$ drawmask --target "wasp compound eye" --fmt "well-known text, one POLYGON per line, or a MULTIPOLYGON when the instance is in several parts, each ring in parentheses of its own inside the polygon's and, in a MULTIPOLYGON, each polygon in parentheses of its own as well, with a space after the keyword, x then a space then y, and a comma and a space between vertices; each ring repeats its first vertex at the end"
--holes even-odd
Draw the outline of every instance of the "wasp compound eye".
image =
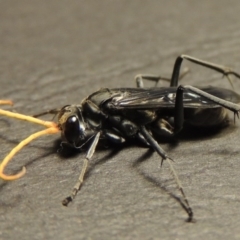
POLYGON ((76 116, 70 116, 67 120, 65 124, 65 126, 64 135, 66 139, 69 143, 73 143, 76 142, 81 134, 81 131, 78 117, 76 116))

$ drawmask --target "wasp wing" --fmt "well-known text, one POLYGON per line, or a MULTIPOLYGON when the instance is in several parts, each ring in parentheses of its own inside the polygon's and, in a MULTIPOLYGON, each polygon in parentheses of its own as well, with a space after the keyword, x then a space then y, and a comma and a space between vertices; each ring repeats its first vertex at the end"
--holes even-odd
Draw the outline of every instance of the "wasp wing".
MULTIPOLYGON (((163 88, 157 88, 143 89, 139 88, 113 89, 114 91, 122 93, 113 97, 109 103, 108 101, 108 107, 115 109, 146 109, 169 108, 173 108, 175 105, 177 87, 165 87, 163 88)), ((220 106, 211 100, 189 91, 185 91, 183 95, 183 100, 184 108, 215 108, 220 106)), ((198 88, 204 91, 215 96, 235 103, 240 102, 240 96, 234 92, 227 89, 217 88, 209 86, 210 87, 204 87, 198 88)))

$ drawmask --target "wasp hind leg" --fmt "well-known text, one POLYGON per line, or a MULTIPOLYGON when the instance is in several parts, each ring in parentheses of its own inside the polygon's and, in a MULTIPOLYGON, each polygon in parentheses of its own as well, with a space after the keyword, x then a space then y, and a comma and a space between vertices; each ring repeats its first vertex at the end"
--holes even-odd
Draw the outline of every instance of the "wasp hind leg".
POLYGON ((235 116, 239 117, 240 105, 234 103, 220 98, 212 95, 195 87, 189 85, 185 85, 185 86, 180 85, 177 89, 176 96, 175 107, 174 126, 174 133, 177 133, 182 129, 184 121, 184 113, 183 98, 183 94, 185 91, 192 92, 208 100, 233 112, 234 114, 234 119, 235 121, 235 116))
POLYGON ((235 77, 240 78, 240 74, 239 74, 231 69, 231 68, 213 63, 196 58, 192 57, 188 55, 180 55, 175 61, 175 62, 171 79, 170 84, 171 87, 175 87, 178 86, 181 65, 183 60, 185 59, 194 63, 205 67, 216 71, 223 74, 223 75, 227 77, 228 80, 232 87, 233 89, 233 85, 232 80, 230 77, 230 75, 234 75, 235 77))

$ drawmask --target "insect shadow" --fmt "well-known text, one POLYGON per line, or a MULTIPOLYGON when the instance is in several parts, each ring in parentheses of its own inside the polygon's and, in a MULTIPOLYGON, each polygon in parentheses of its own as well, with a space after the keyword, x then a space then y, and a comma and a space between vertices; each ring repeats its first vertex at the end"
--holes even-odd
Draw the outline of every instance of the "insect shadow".
MULTIPOLYGON (((151 157, 154 152, 152 149, 148 149, 146 153, 141 156, 136 160, 133 162, 132 167, 137 170, 138 174, 144 178, 144 179, 152 184, 159 189, 164 193, 168 195, 174 200, 186 211, 188 211, 188 210, 185 205, 185 202, 178 196, 171 191, 168 190, 166 185, 166 181, 161 181, 158 179, 148 174, 144 171, 140 169, 140 165, 145 161, 151 157)), ((192 218, 192 222, 196 222, 196 220, 192 218)))

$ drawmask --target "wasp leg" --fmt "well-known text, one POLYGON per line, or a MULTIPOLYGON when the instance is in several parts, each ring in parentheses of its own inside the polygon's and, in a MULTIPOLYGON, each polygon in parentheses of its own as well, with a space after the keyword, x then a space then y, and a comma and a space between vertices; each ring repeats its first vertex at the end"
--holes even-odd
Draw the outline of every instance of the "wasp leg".
POLYGON ((179 92, 181 92, 185 90, 188 90, 199 95, 200 96, 202 96, 223 107, 228 109, 236 114, 240 111, 240 105, 234 103, 226 100, 224 100, 218 97, 214 96, 199 89, 195 87, 189 85, 185 85, 185 86, 180 85, 178 88, 179 90, 179 92))
POLYGON ((49 110, 45 112, 42 112, 38 114, 33 115, 33 117, 38 118, 38 117, 43 116, 49 114, 55 114, 55 115, 59 113, 61 109, 51 109, 53 110, 49 110))
POLYGON ((146 80, 155 82, 155 87, 157 87, 158 82, 161 80, 165 81, 170 82, 170 79, 168 78, 163 77, 154 75, 146 74, 139 74, 135 76, 135 80, 136 82, 137 88, 144 88, 143 80, 146 80))
POLYGON ((103 136, 107 139, 113 143, 117 144, 121 144, 125 142, 126 140, 115 131, 113 130, 111 130, 107 129, 109 130, 104 130, 103 132, 103 136))
POLYGON ((140 131, 141 133, 152 148, 161 156, 163 160, 167 160, 168 164, 169 164, 172 175, 173 175, 179 190, 181 192, 184 202, 185 203, 181 203, 182 206, 188 215, 188 222, 192 222, 193 220, 193 213, 188 201, 188 200, 184 192, 183 188, 176 172, 172 164, 171 160, 167 155, 165 151, 160 147, 158 143, 151 135, 145 127, 144 125, 140 126, 140 131))
POLYGON ((174 129, 170 123, 164 119, 160 119, 153 125, 152 130, 157 136, 166 138, 171 139, 173 136, 174 138, 174 129))
POLYGON ((142 126, 141 124, 140 129, 140 133, 143 135, 146 140, 154 149, 162 158, 162 160, 165 160, 169 158, 170 159, 165 151, 158 145, 157 141, 153 138, 143 124, 142 126))
POLYGON ((139 141, 147 147, 150 147, 150 144, 148 142, 140 132, 138 132, 138 134, 136 136, 139 141))
POLYGON ((81 187, 82 183, 83 183, 85 174, 87 170, 88 164, 92 157, 95 151, 97 145, 100 138, 100 132, 98 132, 95 136, 93 141, 90 147, 84 160, 83 166, 81 172, 77 181, 72 191, 71 195, 65 198, 62 202, 63 205, 66 206, 74 199, 81 187))
POLYGON ((222 99, 205 92, 199 89, 189 85, 185 85, 185 86, 180 85, 177 90, 176 96, 175 107, 174 127, 174 132, 176 133, 180 131, 182 129, 184 120, 184 115, 183 96, 183 92, 186 91, 190 91, 211 101, 217 104, 218 105, 230 110, 234 113, 234 116, 237 115, 237 117, 240 110, 240 105, 222 99))
POLYGON ((206 61, 199 59, 186 55, 182 55, 178 57, 177 58, 175 62, 171 79, 170 86, 173 87, 178 86, 179 76, 179 74, 181 66, 183 59, 185 59, 197 64, 214 70, 220 73, 221 73, 228 78, 228 80, 233 88, 232 80, 229 75, 233 75, 237 77, 238 78, 240 78, 240 74, 239 74, 231 69, 231 68, 216 64, 206 61))
MULTIPOLYGON (((144 88, 143 80, 146 80, 155 82, 155 86, 153 87, 157 87, 158 82, 161 80, 169 82, 171 81, 171 79, 159 76, 147 74, 137 74, 139 75, 135 76, 135 80, 136 82, 137 88, 144 88)), ((180 80, 187 74, 191 71, 190 70, 189 68, 184 68, 184 69, 181 74, 180 73, 179 80, 180 80)))

